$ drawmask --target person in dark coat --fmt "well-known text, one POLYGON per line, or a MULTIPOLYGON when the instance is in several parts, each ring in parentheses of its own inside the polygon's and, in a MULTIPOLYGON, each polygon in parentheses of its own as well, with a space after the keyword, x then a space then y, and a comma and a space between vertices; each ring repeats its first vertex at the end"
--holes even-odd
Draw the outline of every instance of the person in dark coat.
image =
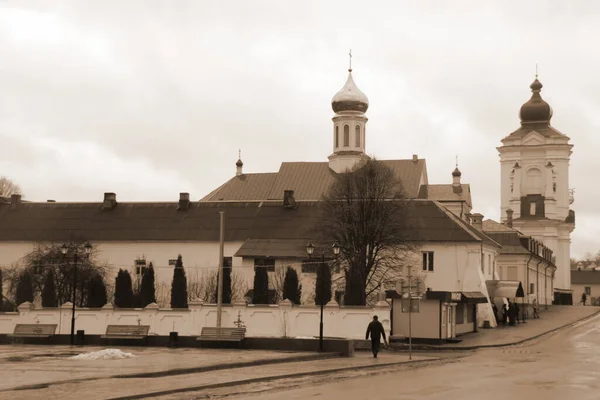
POLYGON ((385 332, 383 325, 378 320, 378 316, 373 316, 373 320, 369 324, 366 333, 366 340, 368 340, 370 334, 371 340, 371 346, 374 358, 377 358, 377 355, 380 349, 380 338, 383 337, 384 344, 388 345, 387 344, 385 332))
POLYGON ((508 309, 507 304, 503 304, 502 309, 502 324, 505 325, 507 324, 508 314, 508 309))
POLYGON ((492 303, 492 307, 495 319, 495 320, 498 324, 499 320, 500 322, 498 314, 498 309, 495 303, 492 303))

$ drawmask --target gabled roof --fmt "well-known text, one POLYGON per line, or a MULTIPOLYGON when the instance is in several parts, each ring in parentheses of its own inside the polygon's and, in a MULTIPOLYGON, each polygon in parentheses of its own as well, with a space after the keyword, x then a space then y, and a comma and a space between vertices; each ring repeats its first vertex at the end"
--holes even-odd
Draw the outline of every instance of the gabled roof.
POLYGON ((479 230, 454 214, 437 202, 435 202, 441 210, 453 220, 455 224, 459 225, 462 229, 470 233, 472 237, 476 238, 477 241, 481 241, 488 244, 498 247, 502 246, 483 232, 479 230))
POLYGON ((581 270, 571 270, 571 284, 600 284, 600 271, 590 270, 585 271, 581 270))
POLYGON ((483 231, 487 233, 498 232, 514 232, 520 235, 519 231, 515 229, 502 224, 490 219, 486 219, 488 220, 484 220, 482 225, 483 227, 483 231))
POLYGON ((456 191, 452 184, 429 184, 427 185, 422 185, 419 192, 418 198, 438 201, 443 203, 446 202, 456 202, 463 201, 468 205, 472 207, 470 185, 468 184, 461 184, 460 191, 456 191))
MULTIPOLYGON (((300 243, 315 237, 315 228, 320 218, 320 207, 318 202, 297 202, 295 208, 285 208, 280 201, 264 202, 192 202, 188 210, 178 210, 178 203, 119 203, 111 210, 102 210, 102 203, 22 203, 16 206, 0 204, 0 241, 51 242, 61 242, 73 240, 109 241, 219 241, 219 211, 225 211, 225 241, 245 241, 249 239, 270 239, 282 246, 282 241, 296 241, 300 243)), ((466 224, 438 203, 430 200, 398 200, 410 202, 408 225, 408 236, 414 242, 477 242, 490 240, 487 236, 466 224)))
MULTIPOLYGON (((232 178, 224 184, 204 197, 199 201, 245 201, 268 200, 283 200, 284 190, 293 190, 295 199, 299 201, 318 201, 324 196, 334 180, 337 174, 329 168, 328 162, 283 162, 278 172, 272 173, 243 174, 232 178)), ((426 165, 424 159, 414 160, 382 160, 382 162, 393 170, 402 183, 408 198, 417 198, 421 184, 426 182, 426 165)))

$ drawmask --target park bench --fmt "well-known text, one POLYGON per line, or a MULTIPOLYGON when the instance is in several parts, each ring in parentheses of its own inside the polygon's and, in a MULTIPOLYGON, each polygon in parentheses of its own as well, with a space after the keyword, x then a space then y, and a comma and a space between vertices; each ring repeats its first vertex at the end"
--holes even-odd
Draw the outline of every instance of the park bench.
POLYGON ((13 334, 7 335, 13 337, 49 337, 54 335, 58 324, 16 324, 13 334))
POLYGON ((246 328, 230 327, 223 327, 219 328, 215 327, 203 327, 201 332, 201 336, 196 339, 202 341, 209 341, 213 342, 217 341, 240 342, 244 340, 246 331, 246 328))
POLYGON ((100 337, 106 339, 133 339, 138 340, 147 338, 149 331, 150 325, 108 325, 106 330, 106 334, 100 337))

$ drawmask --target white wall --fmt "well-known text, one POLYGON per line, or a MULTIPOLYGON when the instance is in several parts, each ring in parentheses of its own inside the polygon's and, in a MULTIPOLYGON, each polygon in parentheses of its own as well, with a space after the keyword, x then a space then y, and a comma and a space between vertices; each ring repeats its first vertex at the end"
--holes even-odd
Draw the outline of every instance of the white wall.
MULTIPOLYGON (((110 306, 100 309, 76 308, 76 330, 85 330, 86 334, 100 335, 105 333, 108 325, 150 325, 150 335, 167 335, 172 331, 178 331, 180 336, 198 336, 204 326, 216 326, 216 305, 192 302, 188 309, 161 309, 152 304, 144 309, 114 309, 110 306)), ((312 306, 293 306, 286 301, 278 305, 265 305, 257 306, 240 303, 223 307, 222 326, 232 328, 239 315, 247 329, 246 335, 250 337, 313 337, 319 335, 319 324, 320 308, 312 306)), ((367 326, 372 319, 373 315, 377 315, 388 332, 390 328, 390 305, 381 305, 374 307, 340 307, 333 302, 324 307, 324 336, 359 339, 364 339, 367 326)), ((11 334, 17 323, 26 324, 58 324, 57 334, 70 334, 71 306, 68 302, 60 308, 35 308, 29 303, 24 303, 19 308, 19 313, 0 313, 0 334, 11 334)))

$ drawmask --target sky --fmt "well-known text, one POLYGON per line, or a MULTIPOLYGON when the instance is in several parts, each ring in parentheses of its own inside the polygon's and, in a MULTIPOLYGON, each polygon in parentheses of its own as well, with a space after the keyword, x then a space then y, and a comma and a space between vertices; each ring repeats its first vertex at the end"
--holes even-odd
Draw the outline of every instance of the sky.
POLYGON ((196 201, 233 176, 240 148, 245 172, 277 172, 281 161, 326 161, 332 150, 331 98, 346 81, 350 47, 355 83, 369 98, 366 152, 380 159, 426 158, 430 183, 450 183, 457 154, 463 182, 471 184, 475 212, 499 220, 500 176, 498 148, 500 140, 519 127, 518 110, 529 97, 537 63, 543 97, 554 108, 553 126, 570 137, 573 145, 569 186, 575 189, 576 228, 572 236, 572 257, 600 251, 600 209, 595 205, 600 192, 597 182, 600 117, 600 54, 595 49, 600 38, 600 1, 371 1, 151 1, 0 1, 0 172, 20 185, 28 201, 101 201, 104 192, 115 192, 119 201, 177 201, 179 192, 188 192, 196 201))

